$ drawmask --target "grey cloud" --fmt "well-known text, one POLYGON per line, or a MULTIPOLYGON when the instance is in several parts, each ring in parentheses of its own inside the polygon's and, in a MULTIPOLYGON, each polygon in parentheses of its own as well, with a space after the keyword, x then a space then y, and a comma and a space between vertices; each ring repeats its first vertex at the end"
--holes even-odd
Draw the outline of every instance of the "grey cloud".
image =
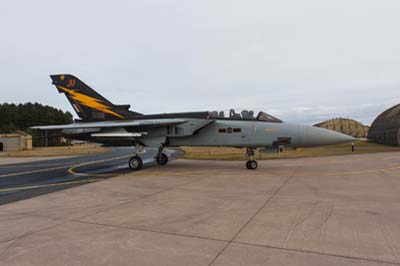
POLYGON ((0 8, 0 102, 15 102, 36 101, 72 111, 68 103, 51 85, 48 75, 54 73, 70 73, 78 76, 116 103, 130 103, 136 110, 146 113, 195 110, 222 109, 237 107, 271 110, 271 113, 289 121, 308 123, 339 116, 348 116, 370 124, 378 113, 399 99, 400 75, 400 39, 396 33, 400 22, 398 1, 353 0, 323 1, 314 0, 292 1, 189 1, 167 0, 132 1, 77 1, 21 1, 4 1, 0 8))

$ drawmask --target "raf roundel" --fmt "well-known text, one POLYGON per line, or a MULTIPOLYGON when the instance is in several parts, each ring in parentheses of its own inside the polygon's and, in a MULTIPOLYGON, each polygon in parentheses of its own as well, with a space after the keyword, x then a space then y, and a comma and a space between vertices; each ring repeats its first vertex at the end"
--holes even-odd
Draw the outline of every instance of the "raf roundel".
POLYGON ((231 134, 233 131, 234 130, 230 127, 227 128, 227 133, 231 134))

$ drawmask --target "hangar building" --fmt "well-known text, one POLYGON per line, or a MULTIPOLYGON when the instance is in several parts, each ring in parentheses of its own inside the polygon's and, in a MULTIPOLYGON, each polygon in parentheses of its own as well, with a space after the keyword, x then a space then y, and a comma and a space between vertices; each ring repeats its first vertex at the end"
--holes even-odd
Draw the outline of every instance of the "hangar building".
POLYGON ((2 152, 26 150, 32 149, 32 136, 22 131, 16 131, 16 132, 8 134, 0 134, 0 152, 2 152))
POLYGON ((314 125, 314 126, 328 129, 343 133, 354 137, 361 138, 366 138, 368 133, 369 127, 357 121, 352 119, 342 118, 337 118, 329 120, 314 125))
POLYGON ((372 124, 369 131, 368 136, 368 140, 370 140, 383 144, 396 146, 400 145, 400 104, 398 104, 385 111, 376 118, 372 124))

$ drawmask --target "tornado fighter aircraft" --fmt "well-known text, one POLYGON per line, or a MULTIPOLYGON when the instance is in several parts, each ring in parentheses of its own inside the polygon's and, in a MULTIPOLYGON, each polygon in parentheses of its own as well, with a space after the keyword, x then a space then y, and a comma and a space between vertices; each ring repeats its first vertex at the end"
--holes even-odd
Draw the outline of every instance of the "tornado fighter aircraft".
POLYGON ((64 93, 76 112, 80 119, 71 124, 59 125, 37 126, 32 128, 43 130, 60 130, 65 137, 73 139, 97 142, 110 146, 135 146, 133 154, 129 161, 129 167, 133 170, 140 170, 143 165, 141 157, 146 147, 158 148, 158 152, 155 159, 159 165, 166 165, 169 157, 162 151, 166 147, 191 146, 205 146, 246 148, 246 169, 256 169, 255 150, 259 148, 274 150, 278 150, 284 147, 302 147, 334 144, 352 141, 353 137, 325 129, 309 126, 286 123, 262 111, 256 114, 252 111, 244 111, 237 113, 232 108, 229 113, 213 111, 153 114, 147 115, 129 110, 130 105, 115 105, 73 75, 60 74, 50 76, 59 93, 64 93))

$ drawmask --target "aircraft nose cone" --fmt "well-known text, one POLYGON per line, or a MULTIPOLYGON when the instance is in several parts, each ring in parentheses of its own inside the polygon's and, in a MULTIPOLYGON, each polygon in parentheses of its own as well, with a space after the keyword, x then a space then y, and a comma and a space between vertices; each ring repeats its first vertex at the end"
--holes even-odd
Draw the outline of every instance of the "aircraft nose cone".
POLYGON ((304 146, 314 146, 327 145, 343 143, 354 141, 356 139, 351 136, 327 129, 310 126, 306 126, 304 130, 304 146))

